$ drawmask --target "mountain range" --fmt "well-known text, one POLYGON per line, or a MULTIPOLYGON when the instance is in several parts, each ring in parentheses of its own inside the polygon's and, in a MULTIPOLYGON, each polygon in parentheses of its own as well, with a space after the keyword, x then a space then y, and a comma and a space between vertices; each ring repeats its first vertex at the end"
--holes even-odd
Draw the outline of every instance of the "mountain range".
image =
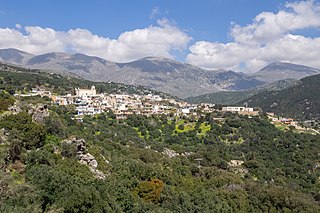
POLYGON ((119 63, 111 62, 101 58, 77 53, 78 54, 58 53, 54 52, 39 55, 35 55, 15 49, 0 49, 0 60, 4 62, 13 64, 29 68, 34 68, 56 73, 68 73, 88 80, 97 81, 111 81, 121 83, 136 85, 141 85, 155 90, 162 91, 181 98, 201 95, 214 92, 225 91, 232 91, 253 89, 258 87, 278 80, 290 78, 299 79, 303 77, 320 73, 320 70, 313 68, 300 65, 279 62, 270 64, 256 73, 250 75, 230 70, 221 69, 217 70, 209 70, 188 64, 179 62, 166 58, 152 57, 148 57, 127 63, 119 63))

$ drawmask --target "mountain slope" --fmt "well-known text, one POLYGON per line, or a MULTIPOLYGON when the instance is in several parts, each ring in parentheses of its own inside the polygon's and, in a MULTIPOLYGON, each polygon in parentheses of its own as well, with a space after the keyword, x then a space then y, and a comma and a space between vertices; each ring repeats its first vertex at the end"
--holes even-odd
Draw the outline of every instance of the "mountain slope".
POLYGON ((197 103, 210 103, 226 105, 231 105, 235 104, 256 94, 263 91, 275 91, 283 89, 294 85, 298 83, 298 81, 293 79, 284 79, 286 80, 282 80, 264 85, 256 87, 255 89, 244 90, 240 91, 223 91, 201 95, 200 96, 190 97, 186 99, 188 102, 197 103))
POLYGON ((260 106, 265 111, 270 111, 274 112, 279 115, 281 115, 303 119, 320 119, 320 79, 320 74, 311 76, 301 79, 300 83, 288 88, 278 91, 265 91, 257 94, 238 103, 242 104, 247 101, 251 106, 260 106))
POLYGON ((8 49, 0 49, 0 61, 2 61, 15 64, 24 64, 34 56, 35 55, 15 49, 10 48, 8 49))
MULTIPOLYGON (((32 86, 36 82, 51 88, 68 81, 57 74, 39 73, 25 70, 27 73, 17 72, 0 72, 6 76, 1 76, 0 101, 2 105, 0 120, 0 212, 122 212, 301 212, 320 213, 319 196, 320 187, 318 179, 320 172, 318 168, 319 161, 320 143, 318 135, 302 134, 291 131, 285 132, 278 129, 262 116, 252 118, 229 113, 198 117, 160 116, 131 115, 126 119, 117 120, 111 112, 85 117, 81 122, 73 118, 76 113, 73 107, 53 105, 47 98, 35 97, 18 97, 10 95, 13 88, 25 91, 25 85, 32 86), (8 110, 8 103, 15 104, 20 113, 13 113, 8 110), (33 119, 40 114, 43 119, 33 119), (222 118, 218 121, 212 118, 222 118)), ((79 82, 86 82, 81 79, 75 79, 79 82)))
POLYGON ((111 83, 96 83, 49 73, 0 64, 0 107, 0 212, 30 212, 34 213, 47 212, 305 212, 316 213, 320 212, 319 158, 320 148, 319 135, 303 134, 293 131, 279 130, 263 116, 250 117, 218 112, 204 116, 154 116, 132 115, 125 119, 117 120, 111 112, 90 116, 85 116, 83 120, 72 119, 76 114, 74 107, 54 105, 47 97, 26 97, 12 96, 16 92, 27 92, 36 86, 43 86, 56 92, 64 94, 69 88, 96 85, 98 90, 110 92, 107 88, 119 90, 123 85, 111 83), (8 108, 15 103, 14 111, 8 108), (121 86, 115 89, 111 86, 121 86))
POLYGON ((40 70, 26 69, 21 67, 5 64, 0 62, 0 80, 1 84, 0 91, 3 90, 11 91, 12 95, 16 91, 24 91, 25 89, 29 89, 38 87, 42 87, 44 85, 50 85, 50 91, 62 95, 74 93, 74 88, 80 87, 81 88, 90 88, 93 84, 99 93, 134 94, 146 95, 147 94, 155 94, 159 95, 163 97, 174 98, 168 94, 162 92, 156 91, 140 86, 131 85, 127 85, 120 83, 106 82, 93 82, 88 80, 76 78, 68 73, 65 75, 43 72, 40 70))
POLYGON ((207 70, 188 64, 182 63, 166 58, 152 57, 148 57, 127 63, 114 63, 101 58, 80 54, 55 53, 56 52, 39 55, 34 55, 14 49, 4 49, 0 51, 0 60, 29 68, 40 69, 60 74, 67 73, 78 76, 87 80, 104 82, 109 81, 134 85, 141 85, 156 90, 168 93, 172 95, 184 98, 222 91, 229 91, 250 90, 262 87, 267 83, 289 78, 294 79, 299 79, 306 76, 320 73, 317 69, 300 65, 279 62, 270 64, 256 73, 251 75, 247 75, 243 73, 239 73, 229 70, 207 70))
MULTIPOLYGON (((243 74, 228 70, 207 70, 188 64, 181 63, 167 58, 148 57, 128 63, 115 63, 96 57, 89 56, 81 54, 49 53, 31 57, 22 55, 20 50, 16 50, 17 58, 11 57, 10 62, 32 68, 50 70, 50 72, 66 72, 75 74, 89 80, 96 81, 112 81, 121 83, 145 86, 155 90, 162 91, 183 98, 194 96, 211 92, 215 92, 223 90, 229 90, 248 89, 253 88, 264 83, 252 77, 243 74)), ((11 55, 14 55, 14 50, 11 48, 11 55)))
POLYGON ((207 70, 187 64, 181 63, 168 59, 148 57, 129 63, 117 65, 121 68, 116 75, 114 75, 112 80, 119 82, 126 82, 130 84, 139 84, 172 94, 183 98, 191 96, 215 91, 228 90, 232 90, 236 87, 241 87, 242 89, 251 88, 263 83, 252 78, 232 71, 220 70, 207 70))
POLYGON ((276 62, 268 65, 260 70, 256 73, 252 74, 252 76, 259 80, 266 82, 272 82, 284 79, 300 79, 311 75, 315 75, 320 73, 320 70, 306 66, 288 63, 280 62, 276 62))
POLYGON ((192 97, 187 98, 186 101, 193 103, 210 103, 226 105, 231 105, 250 97, 259 91, 255 90, 246 90, 244 91, 221 91, 219 92, 206 94, 198 96, 192 97))

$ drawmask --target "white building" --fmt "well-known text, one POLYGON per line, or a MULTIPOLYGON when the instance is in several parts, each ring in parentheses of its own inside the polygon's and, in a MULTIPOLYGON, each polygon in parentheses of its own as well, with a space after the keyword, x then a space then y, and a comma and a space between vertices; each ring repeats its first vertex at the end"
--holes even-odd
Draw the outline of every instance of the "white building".
POLYGON ((252 112, 254 111, 253 108, 245 107, 238 107, 229 106, 225 107, 222 107, 222 111, 236 112, 240 112, 244 111, 248 112, 252 112))
POLYGON ((223 106, 222 111, 226 112, 230 112, 237 113, 243 115, 250 115, 255 116, 259 115, 259 111, 254 111, 254 109, 249 107, 240 107, 226 106, 228 107, 224 107, 223 106))
POLYGON ((76 96, 80 97, 87 96, 96 96, 96 91, 95 86, 92 86, 91 89, 85 89, 75 88, 76 96))

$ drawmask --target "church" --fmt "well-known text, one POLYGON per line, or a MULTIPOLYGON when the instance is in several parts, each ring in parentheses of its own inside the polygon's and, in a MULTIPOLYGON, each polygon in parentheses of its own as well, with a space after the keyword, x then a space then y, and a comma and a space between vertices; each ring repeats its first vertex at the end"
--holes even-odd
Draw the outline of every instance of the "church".
POLYGON ((80 97, 87 96, 96 96, 96 89, 94 85, 90 88, 92 89, 85 89, 75 88, 75 90, 76 96, 80 97))

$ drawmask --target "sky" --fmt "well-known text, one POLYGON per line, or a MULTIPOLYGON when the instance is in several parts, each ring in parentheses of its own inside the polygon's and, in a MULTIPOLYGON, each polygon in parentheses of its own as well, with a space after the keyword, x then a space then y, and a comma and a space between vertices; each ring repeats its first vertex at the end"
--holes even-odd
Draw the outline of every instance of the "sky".
POLYGON ((249 73, 255 72, 270 63, 280 61, 306 65, 320 69, 320 0, 295 0, 291 1, 273 0, 128 0, 30 0, 0 0, 0 48, 15 48, 34 54, 41 54, 51 52, 81 53, 100 57, 113 62, 127 62, 136 60, 147 56, 166 57, 208 69, 218 69, 222 68, 249 73))

